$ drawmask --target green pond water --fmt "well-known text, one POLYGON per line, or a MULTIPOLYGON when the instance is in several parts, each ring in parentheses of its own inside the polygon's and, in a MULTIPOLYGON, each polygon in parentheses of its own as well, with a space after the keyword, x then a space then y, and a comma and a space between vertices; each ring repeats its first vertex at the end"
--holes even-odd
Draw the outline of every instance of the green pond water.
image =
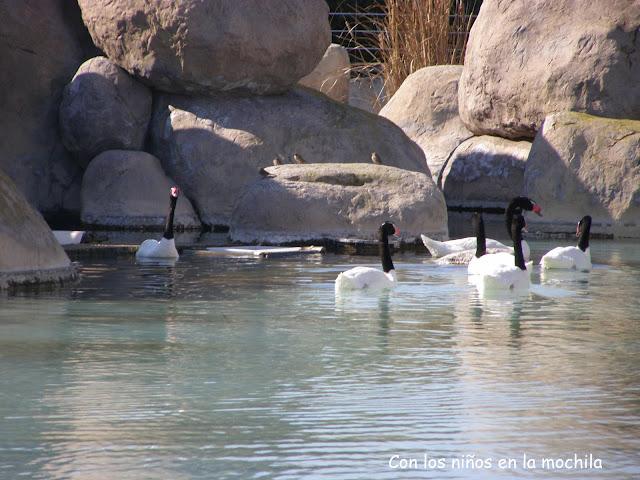
MULTIPOLYGON (((0 479, 233 479, 586 478, 640 479, 640 243, 592 240, 593 272, 542 275, 536 267, 531 294, 482 297, 467 280, 466 267, 439 267, 425 255, 405 254, 394 257, 400 285, 392 292, 335 297, 333 282, 337 274, 355 264, 377 266, 376 257, 318 256, 262 260, 221 258, 186 252, 175 265, 137 265, 131 257, 80 261, 81 280, 70 286, 4 293, 0 297, 0 479)), ((529 241, 535 258, 563 241, 529 241)))

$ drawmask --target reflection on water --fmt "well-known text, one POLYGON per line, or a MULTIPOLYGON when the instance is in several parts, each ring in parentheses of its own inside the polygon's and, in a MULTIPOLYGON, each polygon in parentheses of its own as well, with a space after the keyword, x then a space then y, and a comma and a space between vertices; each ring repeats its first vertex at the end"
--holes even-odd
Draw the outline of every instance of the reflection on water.
MULTIPOLYGON (((401 472, 389 466, 390 457, 459 459, 472 454, 477 458, 566 457, 591 453, 602 460, 604 469, 546 471, 548 478, 638 478, 640 474, 640 298, 640 262, 636 263, 638 244, 603 242, 592 246, 595 268, 591 273, 562 272, 552 275, 534 269, 530 293, 481 296, 468 280, 465 267, 435 265, 429 258, 408 254, 394 258, 400 284, 392 291, 335 296, 333 282, 338 273, 357 264, 377 266, 374 257, 315 256, 268 260, 201 256, 186 252, 176 264, 138 263, 132 257, 81 264, 82 280, 70 286, 4 295, 0 300, 0 478, 165 478, 180 479, 211 478, 536 478, 546 473, 535 469, 453 469, 450 464, 436 472, 413 468, 401 472)), ((535 259, 554 245, 530 241, 535 259)))

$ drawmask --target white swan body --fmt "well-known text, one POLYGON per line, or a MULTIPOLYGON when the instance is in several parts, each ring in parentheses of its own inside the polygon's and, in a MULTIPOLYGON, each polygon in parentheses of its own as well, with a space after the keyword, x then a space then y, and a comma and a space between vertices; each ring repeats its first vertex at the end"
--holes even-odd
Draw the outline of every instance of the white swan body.
MULTIPOLYGON (((471 277, 471 281, 478 287, 481 292, 488 290, 529 290, 531 266, 527 269, 522 249, 522 229, 526 226, 523 216, 518 214, 511 217, 511 232, 514 244, 515 256, 505 252, 490 254, 482 254, 482 247, 478 248, 478 255, 471 260, 468 266, 468 272, 471 277)), ((475 227, 479 246, 484 238, 484 225, 480 215, 475 227)), ((474 221, 478 218, 474 216, 474 221)))
POLYGON ((160 238, 162 239, 159 241, 152 239, 145 240, 139 247, 136 253, 136 258, 140 259, 149 258, 174 259, 180 258, 175 245, 175 240, 173 239, 160 238))
POLYGON ((583 252, 580 248, 573 246, 566 247, 556 247, 542 257, 540 263, 542 269, 574 269, 580 271, 590 271, 592 267, 590 249, 588 248, 583 252))
POLYGON ((53 233, 57 241, 62 245, 66 245, 77 244, 81 243, 82 238, 85 232, 86 231, 72 231, 54 230, 53 233))
POLYGON ((170 205, 169 212, 167 216, 163 235, 160 241, 153 239, 147 239, 140 245, 136 253, 136 259, 177 259, 179 255, 175 246, 173 222, 177 201, 180 194, 180 189, 176 186, 170 188, 170 205))
MULTIPOLYGON (((459 239, 444 241, 443 242, 432 239, 424 235, 420 235, 425 246, 434 258, 438 258, 448 254, 460 252, 467 250, 476 250, 476 237, 467 237, 459 239)), ((486 247, 513 251, 507 246, 498 241, 491 239, 486 239, 486 247)))
POLYGON ((380 226, 378 230, 378 236, 380 256, 382 266, 382 270, 369 267, 355 267, 339 274, 335 281, 335 290, 336 294, 343 291, 358 290, 380 290, 394 287, 396 284, 396 276, 394 266, 392 261, 388 239, 389 235, 399 235, 399 230, 392 223, 387 221, 380 226))
MULTIPOLYGON (((467 250, 446 255, 437 259, 435 263, 441 265, 445 265, 449 264, 454 265, 468 265, 475 257, 476 251, 475 250, 467 250)), ((487 248, 487 254, 507 253, 513 256, 513 247, 507 247, 507 249, 499 248, 487 248)), ((527 243, 523 239, 522 244, 523 253, 528 268, 529 262, 532 266, 534 264, 529 261, 530 255, 530 249, 527 243)))
POLYGON ((489 254, 479 258, 478 260, 487 259, 483 262, 477 264, 477 273, 473 275, 471 280, 481 291, 494 290, 528 290, 530 287, 530 275, 528 270, 522 270, 514 265, 512 255, 510 265, 493 262, 489 257, 493 256, 489 254))
POLYGON ((350 290, 373 289, 380 290, 378 289, 393 288, 397 282, 394 269, 386 273, 376 268, 366 267, 356 267, 339 274, 335 281, 335 292, 350 290))
MULTIPOLYGON (((499 252, 497 253, 490 253, 478 258, 474 256, 470 261, 468 265, 468 275, 481 275, 485 273, 501 267, 514 267, 515 256, 506 252, 499 252)), ((533 262, 529 261, 525 264, 530 276, 533 268, 533 262)))

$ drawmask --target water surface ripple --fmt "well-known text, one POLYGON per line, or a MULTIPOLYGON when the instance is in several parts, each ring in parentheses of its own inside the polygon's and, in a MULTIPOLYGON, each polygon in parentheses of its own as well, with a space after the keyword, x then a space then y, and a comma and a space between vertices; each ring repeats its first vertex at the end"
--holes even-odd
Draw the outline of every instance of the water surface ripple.
MULTIPOLYGON (((0 478, 66 479, 157 478, 177 479, 316 478, 340 479, 483 478, 640 478, 640 250, 637 242, 593 242, 594 270, 590 273, 534 274, 531 294, 482 297, 467 280, 466 268, 436 266, 427 256, 407 254, 394 257, 400 283, 394 292, 334 296, 333 283, 337 273, 356 264, 376 266, 376 258, 335 256, 262 260, 218 258, 187 252, 175 265, 137 264, 129 258, 80 262, 82 280, 70 286, 4 293, 0 300, 0 478), (574 454, 602 459, 603 469, 540 469, 540 458, 573 458, 574 454), (452 459, 491 459, 491 468, 452 468, 452 459), (423 468, 424 456, 448 462, 443 469, 423 468), (498 469, 498 458, 516 458, 518 468, 498 469), (539 461, 536 469, 521 468, 522 454, 539 461), (406 469, 392 468, 402 459, 417 463, 406 469)), ((530 241, 535 259, 554 243, 530 241)))

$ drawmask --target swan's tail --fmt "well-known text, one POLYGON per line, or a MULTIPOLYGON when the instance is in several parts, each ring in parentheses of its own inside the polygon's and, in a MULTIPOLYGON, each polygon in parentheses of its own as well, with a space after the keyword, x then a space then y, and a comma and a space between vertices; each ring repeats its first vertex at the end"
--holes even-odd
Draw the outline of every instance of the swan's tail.
POLYGON ((424 235, 421 235, 421 238, 425 246, 429 251, 434 258, 440 257, 450 252, 446 248, 445 243, 440 241, 434 240, 424 235))

